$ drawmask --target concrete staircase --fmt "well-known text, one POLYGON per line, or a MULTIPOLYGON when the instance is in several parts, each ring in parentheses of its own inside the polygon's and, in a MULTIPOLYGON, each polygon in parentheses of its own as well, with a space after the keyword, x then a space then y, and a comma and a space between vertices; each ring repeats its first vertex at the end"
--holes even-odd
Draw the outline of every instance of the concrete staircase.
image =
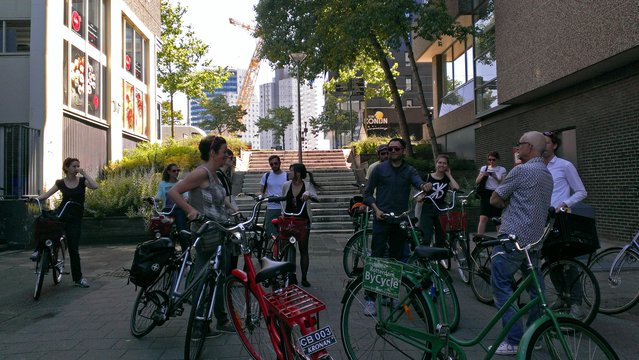
MULTIPOLYGON (((356 183, 353 171, 348 168, 344 153, 340 150, 330 150, 328 151, 309 151, 303 153, 303 160, 308 170, 312 172, 316 183, 322 188, 318 190, 319 203, 312 203, 313 225, 313 233, 343 233, 346 238, 352 231, 352 221, 347 211, 351 197, 356 194, 357 190, 352 184, 356 183)), ((287 170, 290 164, 297 162, 297 153, 292 151, 254 151, 251 155, 249 162, 249 170, 243 174, 243 181, 241 187, 241 192, 250 193, 258 193, 260 189, 259 182, 263 173, 270 170, 268 166, 268 157, 273 154, 278 154, 282 160, 282 170, 287 170)), ((247 212, 252 208, 253 202, 250 198, 237 198, 238 204, 243 212, 247 212)))

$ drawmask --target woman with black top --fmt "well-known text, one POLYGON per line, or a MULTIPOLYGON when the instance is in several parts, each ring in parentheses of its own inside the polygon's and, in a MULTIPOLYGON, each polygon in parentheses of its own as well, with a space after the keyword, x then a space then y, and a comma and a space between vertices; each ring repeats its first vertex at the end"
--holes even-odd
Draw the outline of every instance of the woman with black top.
MULTIPOLYGON (((80 204, 76 205, 70 204, 63 215, 64 224, 72 275, 75 286, 83 288, 89 287, 88 281, 82 276, 79 251, 79 243, 81 236, 81 222, 83 214, 86 188, 97 189, 98 185, 80 166, 79 160, 75 158, 66 158, 63 163, 63 169, 65 177, 56 181, 54 185, 44 194, 37 197, 37 199, 42 201, 47 199, 58 191, 62 192, 62 200, 59 209, 63 208, 67 202, 71 201, 80 204)), ((39 251, 37 249, 31 257, 32 260, 36 260, 39 255, 39 251)))
POLYGON ((316 189, 320 187, 315 183, 312 173, 308 172, 303 164, 294 164, 290 166, 289 177, 291 180, 286 181, 282 188, 282 193, 286 197, 286 201, 282 203, 282 207, 286 213, 298 213, 305 202, 307 203, 302 212, 298 217, 300 218, 307 219, 306 233, 303 239, 298 239, 300 255, 300 265, 302 272, 302 279, 301 284, 305 287, 311 286, 307 279, 307 275, 310 261, 308 244, 312 219, 309 199, 316 198, 317 194, 316 189), (310 180, 305 180, 308 174, 310 180))
POLYGON ((436 159, 436 171, 428 174, 425 178, 427 192, 417 201, 423 201, 422 211, 419 222, 424 236, 423 240, 425 244, 430 244, 433 236, 433 229, 435 236, 435 247, 445 247, 444 234, 438 217, 440 213, 430 200, 424 197, 429 197, 434 200, 438 207, 442 208, 446 207, 446 195, 448 190, 459 190, 459 185, 452 176, 449 166, 449 156, 441 154, 436 159))

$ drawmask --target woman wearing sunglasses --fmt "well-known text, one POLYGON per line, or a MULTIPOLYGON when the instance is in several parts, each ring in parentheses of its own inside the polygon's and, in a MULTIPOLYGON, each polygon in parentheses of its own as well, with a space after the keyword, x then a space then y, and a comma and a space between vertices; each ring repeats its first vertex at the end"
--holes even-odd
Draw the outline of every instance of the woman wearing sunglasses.
POLYGON ((480 198, 480 215, 477 232, 477 235, 481 235, 485 233, 486 226, 489 219, 493 217, 500 217, 502 210, 491 205, 490 200, 492 193, 503 180, 507 172, 505 168, 496 164, 500 158, 498 152, 492 151, 487 154, 487 164, 481 167, 479 174, 476 179, 476 184, 481 184, 483 181, 483 186, 480 185, 476 193, 480 198))
POLYGON ((159 182, 156 198, 162 202, 163 206, 163 212, 169 212, 173 208, 171 215, 175 217, 175 224, 178 231, 186 229, 186 214, 180 207, 176 206, 174 208, 174 202, 166 196, 168 191, 178 182, 178 177, 181 170, 174 162, 166 166, 162 174, 162 181, 159 182))

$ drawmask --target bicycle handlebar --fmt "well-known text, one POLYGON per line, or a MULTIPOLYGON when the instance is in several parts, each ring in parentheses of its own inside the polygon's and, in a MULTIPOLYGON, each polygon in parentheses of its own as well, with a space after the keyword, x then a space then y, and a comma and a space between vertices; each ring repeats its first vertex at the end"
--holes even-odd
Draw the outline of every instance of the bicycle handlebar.
POLYGON ((545 227, 543 232, 539 239, 533 243, 526 245, 522 247, 517 240, 519 240, 517 236, 513 234, 509 234, 507 238, 491 240, 486 240, 482 241, 482 246, 495 246, 504 244, 508 242, 514 243, 515 247, 518 251, 526 251, 535 246, 547 238, 554 226, 555 216, 555 210, 552 206, 548 210, 548 215, 545 227))
MULTIPOLYGON (((74 201, 67 201, 62 208, 59 213, 56 214, 56 218, 60 219, 62 218, 66 210, 69 205, 70 204, 75 206, 76 205, 82 207, 82 204, 79 203, 74 201)), ((26 199, 26 201, 31 202, 36 202, 39 208, 40 212, 40 216, 42 216, 44 212, 43 206, 41 200, 40 200, 36 197, 33 197, 26 199)))
POLYGON ((168 216, 173 213, 174 210, 176 206, 176 204, 174 204, 168 212, 163 212, 159 210, 157 199, 153 197, 147 197, 143 199, 143 200, 149 204, 152 205, 152 208, 155 213, 160 216, 168 216))
MULTIPOLYGON (((446 207, 442 208, 439 207, 439 206, 433 198, 435 194, 438 194, 435 192, 430 195, 426 196, 424 196, 425 200, 426 198, 430 200, 438 211, 439 210, 441 212, 445 212, 453 209, 455 205, 455 201, 456 193, 459 191, 455 190, 448 190, 449 193, 451 193, 451 202, 446 207)), ((415 199, 420 196, 425 194, 425 190, 422 190, 412 197, 415 199)))

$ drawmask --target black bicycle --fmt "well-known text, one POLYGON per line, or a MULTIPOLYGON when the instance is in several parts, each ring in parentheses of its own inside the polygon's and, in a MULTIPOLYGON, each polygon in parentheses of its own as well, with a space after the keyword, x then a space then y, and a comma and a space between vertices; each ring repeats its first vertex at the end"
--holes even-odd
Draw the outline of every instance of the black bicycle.
POLYGON ((76 202, 68 201, 59 212, 55 211, 44 210, 41 203, 36 197, 32 201, 37 203, 39 210, 39 215, 35 222, 35 238, 39 254, 35 263, 35 286, 33 296, 34 300, 38 300, 41 294, 44 278, 50 269, 52 274, 54 285, 60 284, 63 275, 68 273, 64 271, 67 245, 65 241, 64 224, 63 220, 66 213, 70 207, 79 206, 83 206, 76 202))

